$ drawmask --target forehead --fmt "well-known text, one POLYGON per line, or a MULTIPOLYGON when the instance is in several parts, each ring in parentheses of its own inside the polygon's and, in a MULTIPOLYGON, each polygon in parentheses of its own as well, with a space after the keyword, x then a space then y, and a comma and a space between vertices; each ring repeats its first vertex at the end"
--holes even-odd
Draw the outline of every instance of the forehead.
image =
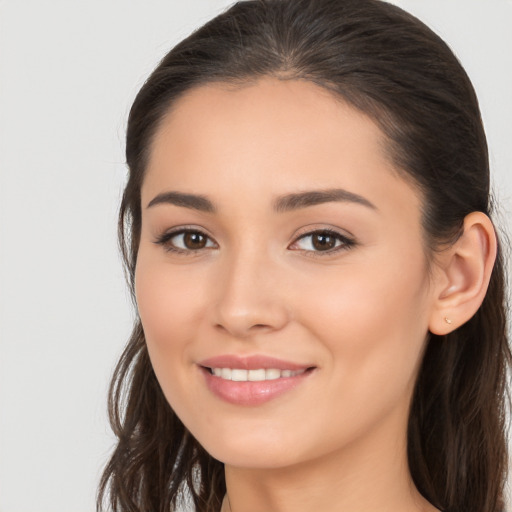
POLYGON ((238 196, 253 199, 256 194, 263 197, 309 189, 342 187, 355 193, 369 195, 377 200, 392 190, 410 200, 418 207, 417 194, 397 173, 386 153, 386 138, 375 122, 325 89, 307 81, 264 78, 252 83, 236 87, 221 83, 208 84, 192 89, 175 102, 157 130, 152 144, 143 191, 143 201, 167 188, 186 192, 223 195, 236 189, 238 196))
POLYGON ((364 139, 366 150, 371 149, 373 155, 383 157, 385 140, 383 133, 371 119, 325 89, 305 80, 283 80, 267 77, 246 84, 234 85, 223 83, 212 83, 193 88, 175 101, 161 123, 152 143, 150 165, 164 155, 166 149, 188 149, 197 142, 202 141, 201 154, 205 156, 210 149, 218 156, 228 148, 239 148, 239 153, 250 155, 251 140, 263 144, 268 148, 299 151, 306 152, 316 148, 317 157, 321 151, 328 155, 328 146, 336 146, 347 154, 350 147, 355 151, 361 146, 360 142, 364 139))

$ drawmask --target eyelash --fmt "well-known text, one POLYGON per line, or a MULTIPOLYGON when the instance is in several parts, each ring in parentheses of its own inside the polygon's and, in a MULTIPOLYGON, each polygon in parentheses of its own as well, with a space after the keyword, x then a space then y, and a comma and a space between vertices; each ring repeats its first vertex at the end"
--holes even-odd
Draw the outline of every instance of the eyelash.
MULTIPOLYGON (((341 244, 325 251, 321 251, 298 249, 312 257, 323 257, 328 255, 332 255, 341 251, 347 250, 357 245, 355 240, 344 235, 332 229, 318 229, 306 232, 297 237, 291 245, 295 245, 299 241, 312 236, 321 234, 325 236, 332 237, 341 244)), ((182 249, 174 246, 170 243, 173 238, 179 235, 194 234, 200 235, 211 241, 211 237, 199 229, 191 228, 180 228, 169 232, 165 232, 156 239, 155 243, 164 247, 166 251, 186 256, 191 256, 196 255, 204 249, 211 249, 208 247, 193 249, 182 249)))

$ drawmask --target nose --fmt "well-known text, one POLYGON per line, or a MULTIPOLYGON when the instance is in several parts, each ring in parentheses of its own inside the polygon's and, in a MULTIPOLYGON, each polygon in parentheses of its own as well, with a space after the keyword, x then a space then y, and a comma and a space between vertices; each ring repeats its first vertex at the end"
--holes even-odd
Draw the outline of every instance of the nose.
POLYGON ((249 255, 245 254, 224 261, 217 278, 218 288, 217 299, 214 306, 214 323, 216 328, 224 331, 237 338, 247 338, 257 333, 272 332, 282 329, 289 320, 289 311, 284 296, 279 288, 279 269, 267 258, 253 254, 249 255))

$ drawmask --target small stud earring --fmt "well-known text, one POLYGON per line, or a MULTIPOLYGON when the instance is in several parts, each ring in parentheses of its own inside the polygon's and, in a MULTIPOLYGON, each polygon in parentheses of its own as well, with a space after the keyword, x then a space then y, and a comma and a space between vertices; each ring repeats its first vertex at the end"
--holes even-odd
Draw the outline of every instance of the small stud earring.
POLYGON ((452 320, 450 318, 446 317, 444 317, 445 322, 448 324, 452 324, 452 320))

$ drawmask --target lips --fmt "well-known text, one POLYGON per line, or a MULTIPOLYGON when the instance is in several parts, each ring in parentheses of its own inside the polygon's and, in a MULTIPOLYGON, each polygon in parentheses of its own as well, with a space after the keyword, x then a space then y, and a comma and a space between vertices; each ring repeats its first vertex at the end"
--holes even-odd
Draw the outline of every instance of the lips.
POLYGON ((222 400, 236 405, 253 406, 262 404, 275 398, 292 389, 305 380, 314 371, 314 366, 295 363, 271 357, 259 355, 248 356, 222 355, 200 361, 199 366, 204 377, 208 388, 212 393, 222 400))
POLYGON ((221 355, 204 360, 198 363, 201 366, 211 368, 231 368, 253 370, 262 368, 265 369, 270 369, 289 370, 293 371, 306 369, 311 367, 313 365, 301 364, 291 362, 276 358, 260 355, 245 356, 231 355, 221 355))
POLYGON ((273 380, 281 378, 294 377, 306 371, 307 370, 298 370, 294 371, 290 370, 282 370, 275 368, 266 369, 262 368, 246 370, 248 369, 238 369, 226 367, 215 367, 211 369, 211 373, 216 376, 227 380, 238 381, 242 382, 249 381, 255 382, 258 381, 273 380))

